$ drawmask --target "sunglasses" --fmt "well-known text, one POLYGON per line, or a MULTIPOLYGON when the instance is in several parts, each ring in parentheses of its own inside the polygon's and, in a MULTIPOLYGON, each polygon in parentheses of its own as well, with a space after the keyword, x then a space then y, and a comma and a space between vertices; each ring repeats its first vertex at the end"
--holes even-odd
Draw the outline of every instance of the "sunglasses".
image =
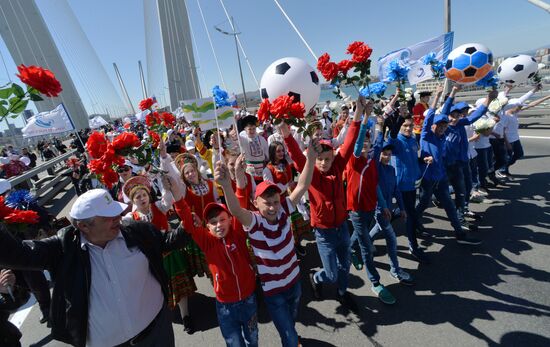
POLYGON ((125 166, 125 167, 118 168, 117 171, 118 173, 122 173, 125 172, 130 171, 130 167, 125 166))

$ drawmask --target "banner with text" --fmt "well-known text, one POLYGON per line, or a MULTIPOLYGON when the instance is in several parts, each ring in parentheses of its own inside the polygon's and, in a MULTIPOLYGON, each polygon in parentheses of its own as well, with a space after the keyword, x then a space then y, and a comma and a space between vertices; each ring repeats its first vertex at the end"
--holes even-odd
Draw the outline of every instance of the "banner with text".
POLYGON ((216 115, 217 115, 219 126, 222 130, 228 128, 234 123, 234 108, 228 106, 215 109, 213 98, 204 98, 202 99, 196 99, 183 101, 181 106, 182 114, 189 123, 194 124, 203 130, 216 129, 216 115))
POLYGON ((32 117, 27 121, 27 125, 21 130, 24 138, 68 132, 76 130, 63 104, 57 105, 57 107, 50 111, 40 113, 32 117))

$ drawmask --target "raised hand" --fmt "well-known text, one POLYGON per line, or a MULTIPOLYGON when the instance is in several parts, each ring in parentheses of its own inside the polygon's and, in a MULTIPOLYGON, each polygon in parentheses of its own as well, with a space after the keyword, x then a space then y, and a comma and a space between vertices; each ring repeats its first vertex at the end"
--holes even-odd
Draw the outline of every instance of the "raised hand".
POLYGON ((229 171, 226 165, 220 161, 218 161, 217 163, 216 161, 216 166, 214 172, 214 178, 216 182, 217 183, 223 187, 227 187, 231 188, 231 181, 229 173, 229 171))

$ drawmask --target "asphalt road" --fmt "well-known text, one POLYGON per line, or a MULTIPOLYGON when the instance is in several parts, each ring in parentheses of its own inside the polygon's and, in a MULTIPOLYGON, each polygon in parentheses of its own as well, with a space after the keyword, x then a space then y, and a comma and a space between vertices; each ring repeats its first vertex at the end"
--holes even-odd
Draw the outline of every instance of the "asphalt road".
MULTIPOLYGON (((524 346, 550 346, 550 265, 548 258, 550 250, 550 118, 528 118, 521 120, 522 126, 521 134, 526 156, 511 169, 516 178, 504 188, 489 190, 493 204, 473 204, 472 209, 484 214, 477 236, 484 240, 483 245, 475 247, 461 246, 454 241, 450 226, 440 209, 430 207, 425 216, 426 226, 436 235, 430 242, 422 241, 432 259, 432 264, 420 266, 408 256, 402 225, 397 226, 400 265, 414 276, 417 284, 413 287, 402 287, 390 277, 384 239, 378 239, 375 244, 382 254, 375 258, 383 282, 399 301, 393 306, 385 306, 372 294, 366 273, 351 269, 350 290, 360 307, 359 315, 341 308, 335 299, 335 287, 327 287, 324 291, 326 300, 314 301, 307 283, 303 281, 303 294, 301 311, 297 328, 304 346, 481 346, 485 345, 524 346)), ((206 279, 197 279, 199 290, 190 300, 190 310, 198 330, 194 335, 187 335, 176 317, 174 327, 177 346, 224 346, 216 320, 212 287, 206 279)), ((22 346, 66 346, 51 339, 45 326, 38 323, 39 311, 35 305, 22 325, 22 346)), ((260 346, 280 346, 278 335, 265 309, 265 305, 260 299, 260 346)), ((303 271, 321 265, 314 242, 307 245, 308 254, 301 266, 303 271)), ((63 215, 70 206, 71 194, 58 197, 52 210, 63 215)))

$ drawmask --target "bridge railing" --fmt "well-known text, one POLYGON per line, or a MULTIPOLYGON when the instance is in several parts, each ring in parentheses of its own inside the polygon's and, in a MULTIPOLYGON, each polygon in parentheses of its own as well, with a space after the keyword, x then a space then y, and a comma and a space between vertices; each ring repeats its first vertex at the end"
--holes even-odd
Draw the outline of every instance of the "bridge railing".
POLYGON ((65 161, 71 156, 75 154, 77 150, 72 150, 25 172, 21 175, 8 179, 12 187, 19 185, 25 182, 37 199, 39 205, 43 205, 56 195, 59 191, 66 187, 71 181, 70 177, 66 175, 70 170, 70 169, 63 167, 54 171, 55 175, 51 175, 35 180, 31 179, 36 177, 41 173, 50 169, 54 168, 55 165, 65 161))

